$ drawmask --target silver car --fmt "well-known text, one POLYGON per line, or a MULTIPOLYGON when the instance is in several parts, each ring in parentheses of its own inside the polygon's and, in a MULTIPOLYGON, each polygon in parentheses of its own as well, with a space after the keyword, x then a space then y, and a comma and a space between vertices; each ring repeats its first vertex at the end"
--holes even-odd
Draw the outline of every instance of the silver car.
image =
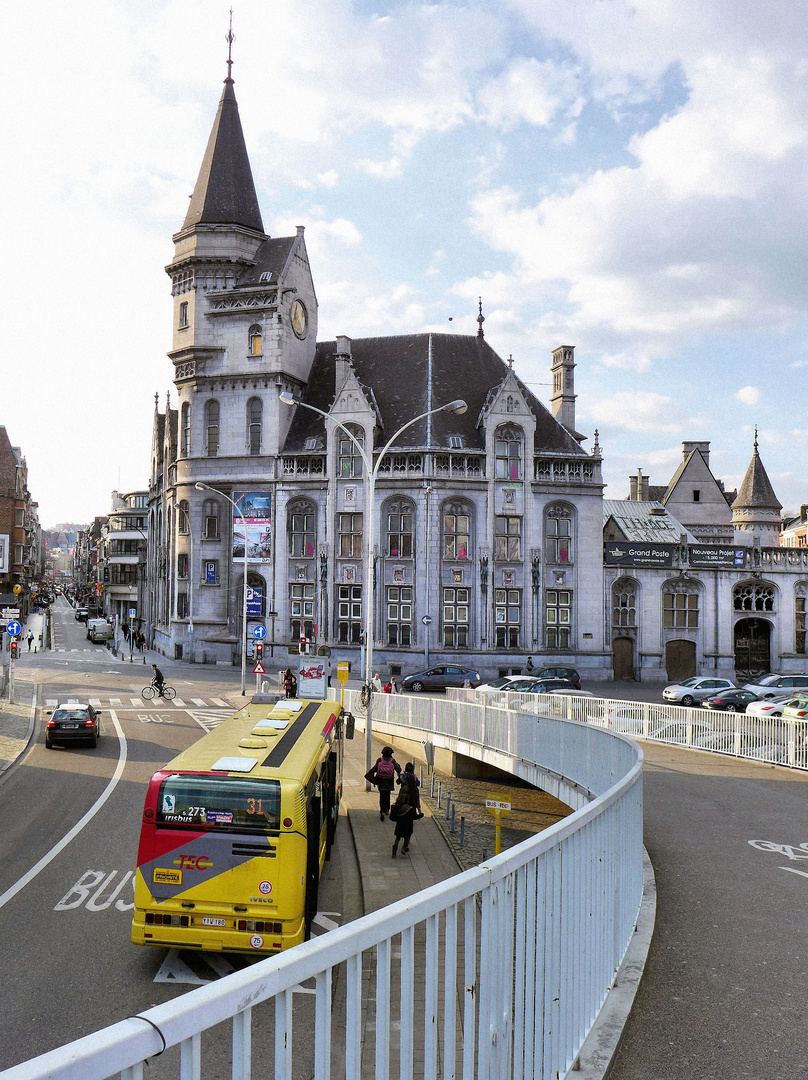
POLYGON ((712 677, 693 677, 679 683, 668 685, 663 692, 663 701, 673 703, 679 703, 684 706, 691 706, 701 702, 723 690, 735 688, 735 684, 729 680, 712 677))
POLYGON ((745 684, 743 688, 752 691, 762 698, 776 698, 782 693, 808 689, 808 675, 802 674, 782 675, 770 674, 759 679, 757 683, 745 684))

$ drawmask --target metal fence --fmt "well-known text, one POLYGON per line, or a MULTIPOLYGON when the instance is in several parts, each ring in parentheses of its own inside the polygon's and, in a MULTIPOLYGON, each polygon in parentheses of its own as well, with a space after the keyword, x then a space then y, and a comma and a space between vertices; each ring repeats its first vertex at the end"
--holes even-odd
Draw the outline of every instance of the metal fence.
POLYGON ((449 689, 446 697, 463 705, 485 701, 486 709, 514 710, 557 717, 607 728, 634 737, 801 769, 808 769, 808 720, 712 710, 703 708, 568 695, 541 695, 513 692, 482 696, 472 689, 449 689))
POLYGON ((586 793, 575 812, 552 827, 472 870, 290 950, 0 1074, 6 1080, 98 1080, 118 1074, 125 1080, 161 1075, 193 1080, 204 1075, 291 1080, 294 1046, 305 1040, 315 1080, 337 1077, 413 1080, 561 1078, 574 1068, 582 1045, 605 1002, 633 934, 642 898, 642 753, 629 739, 594 726, 461 702, 389 695, 381 704, 384 725, 398 724, 403 736, 439 739, 471 756, 508 755, 515 768, 545 767, 565 776, 574 790, 586 793), (231 1029, 227 1069, 204 1064, 202 1035, 225 1021, 231 1029), (301 1017, 291 1009, 293 990, 310 978, 315 984, 314 1008, 301 1017), (258 1055, 254 1043, 260 1025, 263 1050, 258 1055), (149 1061, 169 1047, 167 1058, 149 1061))

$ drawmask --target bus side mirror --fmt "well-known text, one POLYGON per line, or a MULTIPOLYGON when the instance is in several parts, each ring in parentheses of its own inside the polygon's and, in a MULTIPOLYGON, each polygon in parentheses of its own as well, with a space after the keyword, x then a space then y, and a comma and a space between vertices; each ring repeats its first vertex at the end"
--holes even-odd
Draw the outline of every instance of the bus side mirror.
POLYGON ((355 719, 352 713, 345 713, 345 738, 353 741, 355 733, 355 719))

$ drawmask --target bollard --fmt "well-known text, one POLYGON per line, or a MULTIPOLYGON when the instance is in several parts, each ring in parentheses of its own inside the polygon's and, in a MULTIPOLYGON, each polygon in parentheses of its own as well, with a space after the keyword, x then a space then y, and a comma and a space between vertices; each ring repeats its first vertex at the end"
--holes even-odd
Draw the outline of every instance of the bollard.
POLYGON ((451 810, 451 815, 450 832, 455 832, 455 827, 456 813, 455 815, 456 807, 453 802, 451 810))
POLYGON ((419 781, 421 786, 423 786, 423 766, 419 764, 419 781))
POLYGON ((431 797, 434 797, 435 791, 435 775, 433 771, 431 779, 431 789, 430 793, 431 797))
POLYGON ((465 846, 464 845, 465 819, 465 817, 461 815, 460 822, 460 838, 459 842, 461 847, 465 846))
POLYGON ((447 792, 446 816, 446 820, 449 820, 452 804, 451 793, 447 792))
POLYGON ((482 855, 482 862, 483 862, 487 861, 488 853, 488 852, 487 848, 483 848, 482 855))
POLYGON ((442 803, 442 781, 439 781, 438 789, 437 804, 440 810, 442 803))

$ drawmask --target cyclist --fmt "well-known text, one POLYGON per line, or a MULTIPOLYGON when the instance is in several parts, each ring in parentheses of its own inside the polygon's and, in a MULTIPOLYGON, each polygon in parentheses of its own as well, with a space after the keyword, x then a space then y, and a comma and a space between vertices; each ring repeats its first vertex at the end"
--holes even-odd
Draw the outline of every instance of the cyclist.
POLYGON ((159 694, 162 696, 165 685, 165 680, 163 674, 156 664, 152 664, 153 674, 152 682, 159 694))

